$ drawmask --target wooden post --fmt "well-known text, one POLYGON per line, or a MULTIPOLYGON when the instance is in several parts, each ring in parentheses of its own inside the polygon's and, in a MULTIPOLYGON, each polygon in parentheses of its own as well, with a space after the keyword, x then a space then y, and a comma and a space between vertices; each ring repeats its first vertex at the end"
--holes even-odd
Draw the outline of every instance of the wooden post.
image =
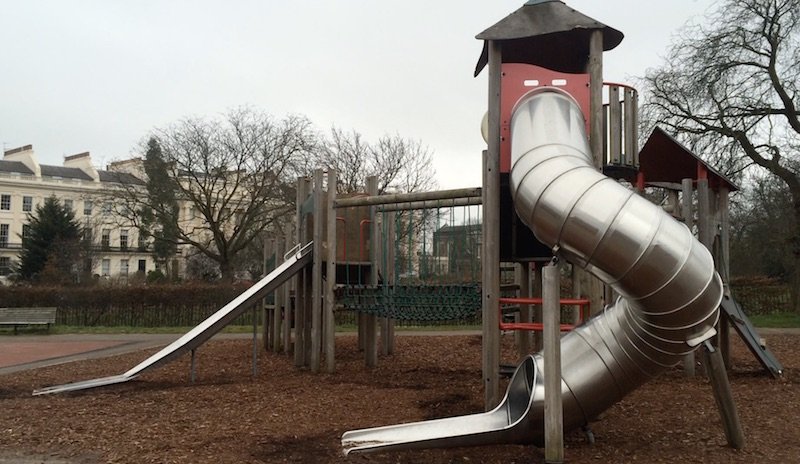
MULTIPOLYGON (((252 317, 253 321, 252 328, 253 326, 252 335, 252 376, 254 379, 257 375, 258 346, 258 313, 257 306, 253 306, 252 317)), ((265 324, 266 326, 266 319, 265 324)))
POLYGON ((322 269, 323 255, 322 257, 324 220, 323 199, 324 194, 323 190, 324 174, 323 169, 315 169, 313 179, 313 242, 312 283, 311 306, 312 310, 311 317, 311 356, 310 361, 311 371, 315 373, 319 372, 321 364, 322 340, 322 324, 323 320, 322 307, 322 269))
POLYGON ((325 310, 325 338, 325 348, 326 372, 331 373, 335 372, 335 298, 337 243, 337 229, 336 210, 334 206, 337 194, 337 171, 329 167, 327 179, 327 257, 326 278, 324 294, 325 310))
MULTIPOLYGON (((285 303, 283 330, 283 350, 286 355, 290 354, 292 349, 292 324, 294 319, 293 314, 291 295, 292 287, 292 282, 296 279, 292 279, 284 284, 282 290, 284 296, 283 299, 285 303)), ((285 230, 285 242, 287 250, 292 248, 292 231, 290 226, 287 226, 285 230)))
MULTIPOLYGON (((382 271, 387 284, 390 285, 395 285, 395 242, 396 238, 395 223, 395 219, 396 213, 392 211, 384 213, 386 235, 385 238, 387 245, 386 268, 382 271)), ((382 355, 389 355, 394 353, 395 331, 395 320, 392 318, 385 318, 385 327, 382 333, 382 355)))
MULTIPOLYGON (((543 267, 541 263, 536 263, 535 267, 531 289, 531 297, 542 297, 542 269, 543 267)), ((533 351, 540 352, 543 347, 543 337, 541 332, 533 332, 533 351)), ((543 313, 541 305, 535 305, 533 311, 533 317, 535 322, 543 322, 543 313)), ((577 285, 579 283, 573 280, 573 285, 577 285)))
POLYGON ((596 29, 591 31, 589 47, 588 71, 590 82, 590 126, 589 131, 590 145, 594 159, 594 163, 596 167, 600 168, 604 165, 603 154, 603 111, 603 34, 601 29, 596 29))
MULTIPOLYGON (((523 298, 530 298, 530 262, 518 263, 517 272, 517 279, 519 286, 519 295, 523 298)), ((530 331, 516 331, 519 335, 517 342, 518 354, 520 359, 531 353, 531 342, 530 331)), ((521 304, 519 317, 521 322, 526 323, 532 322, 532 310, 530 304, 521 304)))
POLYGON ((562 463, 564 459, 563 438, 563 412, 561 378, 560 325, 560 273, 557 263, 543 267, 543 290, 544 346, 543 353, 545 390, 544 395, 545 411, 545 462, 553 464, 562 463))
POLYGON ((313 301, 313 288, 312 284, 313 278, 313 263, 311 266, 307 266, 303 272, 305 274, 304 281, 304 306, 305 310, 304 321, 304 333, 303 337, 304 343, 304 366, 311 366, 312 350, 312 337, 313 329, 312 325, 313 301))
MULTIPOLYGON (((269 351, 271 344, 271 334, 272 336, 271 326, 273 310, 269 306, 266 296, 262 301, 264 315, 263 334, 262 334, 264 350, 269 351)), ((272 245, 273 241, 264 237, 263 242, 263 249, 262 260, 265 277, 269 273, 268 262, 269 257, 273 250, 272 245)))
MULTIPOLYGON (((681 211, 684 223, 689 229, 691 231, 694 225, 693 204, 693 180, 690 178, 686 178, 682 180, 681 211)), ((690 353, 685 355, 682 362, 684 374, 687 377, 691 378, 695 377, 695 367, 696 363, 695 356, 695 352, 690 353)))
MULTIPOLYGON (((281 337, 282 331, 283 309, 286 304, 283 288, 279 287, 274 293, 274 304, 271 341, 272 341, 272 351, 276 353, 280 352, 282 340, 281 337)), ((275 240, 275 263, 276 267, 282 262, 286 249, 286 243, 283 239, 279 238, 275 240)))
POLYGON ((744 446, 744 437, 736 405, 733 399, 730 385, 720 351, 716 349, 708 340, 704 344, 704 352, 707 368, 709 380, 711 381, 715 399, 721 418, 729 446, 735 449, 742 449, 744 446))
MULTIPOLYGON (((717 209, 719 216, 719 241, 715 251, 715 260, 717 265, 717 269, 723 280, 724 292, 730 296, 729 278, 730 280, 730 239, 729 190, 727 186, 720 186, 718 193, 717 209)), ((731 365, 730 352, 730 323, 724 316, 720 318, 719 331, 719 346, 726 369, 730 369, 731 365)))
MULTIPOLYGON (((295 282, 295 312, 294 310, 295 322, 294 363, 296 367, 301 367, 305 365, 306 354, 305 352, 306 342, 305 338, 306 332, 305 328, 306 324, 306 274, 305 270, 301 270, 297 275, 295 282)), ((306 226, 305 215, 302 211, 303 204, 308 196, 309 190, 309 180, 304 177, 298 179, 297 190, 297 199, 296 210, 297 214, 296 231, 296 242, 302 247, 307 243, 306 238, 306 226)))
MULTIPOLYGON (((378 350, 377 343, 377 317, 373 314, 366 314, 363 319, 364 323, 364 338, 365 362, 367 367, 375 367, 377 363, 378 350)), ((371 273, 370 285, 374 287, 378 286, 378 273, 379 231, 377 220, 376 207, 371 205, 370 210, 370 220, 371 218, 369 247, 371 267, 370 265, 371 273)), ((377 178, 372 176, 367 179, 367 193, 372 196, 377 195, 377 178)))

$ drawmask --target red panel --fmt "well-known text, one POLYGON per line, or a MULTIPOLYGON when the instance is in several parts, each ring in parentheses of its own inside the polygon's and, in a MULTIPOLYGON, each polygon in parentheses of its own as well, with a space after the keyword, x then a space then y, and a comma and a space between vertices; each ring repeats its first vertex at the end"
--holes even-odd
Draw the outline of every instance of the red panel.
POLYGON ((583 112, 586 123, 586 129, 588 134, 590 93, 589 88, 589 74, 573 74, 557 72, 533 65, 516 63, 503 63, 501 70, 501 120, 500 133, 501 137, 500 160, 500 172, 505 173, 510 172, 511 165, 510 154, 510 122, 513 109, 523 96, 535 89, 543 87, 556 87, 572 95, 578 103, 583 112))

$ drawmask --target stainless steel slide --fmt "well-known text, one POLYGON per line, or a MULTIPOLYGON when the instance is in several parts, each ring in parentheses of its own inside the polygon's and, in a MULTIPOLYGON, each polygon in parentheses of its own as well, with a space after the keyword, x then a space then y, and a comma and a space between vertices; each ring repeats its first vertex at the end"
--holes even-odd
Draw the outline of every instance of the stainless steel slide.
MULTIPOLYGON (((664 369, 678 364, 684 354, 689 353, 714 334, 723 290, 710 253, 696 240, 686 226, 618 182, 602 175, 593 165, 585 132, 583 114, 570 95, 551 88, 536 90, 522 99, 513 113, 511 131, 512 162, 511 185, 517 215, 533 230, 537 238, 573 264, 583 267, 614 288, 621 297, 602 312, 562 338, 562 388, 565 430, 583 425, 664 369)), ((544 386, 541 355, 527 358, 516 372, 503 403, 491 412, 456 418, 345 432, 341 440, 345 453, 497 443, 543 443, 544 386)))
POLYGON ((156 368, 172 361, 183 354, 200 346, 260 300, 273 291, 305 266, 311 262, 312 256, 312 242, 295 252, 274 270, 240 295, 188 332, 169 345, 121 375, 106 377, 34 390, 33 395, 40 395, 87 389, 100 386, 126 382, 135 378, 145 371, 156 368))

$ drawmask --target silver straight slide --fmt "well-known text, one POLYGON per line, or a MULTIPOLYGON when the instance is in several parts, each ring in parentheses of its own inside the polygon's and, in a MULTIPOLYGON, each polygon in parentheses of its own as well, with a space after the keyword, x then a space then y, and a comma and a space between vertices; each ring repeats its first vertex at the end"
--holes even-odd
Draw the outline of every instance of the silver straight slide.
POLYGON ((270 273, 188 332, 169 345, 132 368, 120 375, 43 388, 34 391, 33 395, 51 394, 85 389, 125 382, 135 378, 145 371, 157 368, 172 361, 183 354, 197 348, 216 334, 264 297, 275 290, 301 269, 310 263, 312 259, 312 244, 311 242, 291 255, 280 265, 270 273))
MULTIPOLYGON (((561 391, 563 402, 565 431, 584 425, 654 376, 672 366, 715 334, 723 288, 710 252, 694 238, 690 230, 661 209, 618 182, 603 175, 594 166, 586 136, 583 114, 571 95, 553 88, 542 88, 527 94, 516 106, 511 123, 511 187, 516 213, 542 243, 547 244, 561 257, 591 272, 621 295, 618 300, 561 339, 562 367, 561 391)), ((502 404, 492 412, 456 418, 352 431, 342 435, 344 453, 499 443, 543 444, 544 387, 542 355, 527 358, 519 368, 511 384, 502 404), (518 384, 526 384, 527 397, 518 384)))

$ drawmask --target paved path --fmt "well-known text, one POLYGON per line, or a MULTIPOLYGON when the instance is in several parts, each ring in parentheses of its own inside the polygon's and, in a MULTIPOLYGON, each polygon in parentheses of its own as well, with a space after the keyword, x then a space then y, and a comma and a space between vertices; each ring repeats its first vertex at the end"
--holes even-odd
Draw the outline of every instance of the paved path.
MULTIPOLYGON (((0 375, 36 368, 77 361, 112 356, 124 353, 165 346, 178 338, 183 334, 66 334, 64 335, 39 335, 33 336, 15 335, 0 336, 0 375)), ((219 334, 219 338, 251 338, 253 334, 219 334)))
MULTIPOLYGON (((63 335, 37 335, 33 336, 19 335, 10 335, 0 336, 0 375, 31 369, 76 361, 106 357, 120 354, 165 346, 180 337, 183 334, 67 334, 63 335)), ((472 330, 455 330, 453 331, 398 331, 397 336, 471 335, 480 335, 480 331, 472 330)), ((766 337, 773 334, 787 334, 800 335, 800 328, 774 329, 762 328, 757 330, 760 335, 766 337)), ((228 339, 233 338, 246 339, 253 338, 251 333, 241 333, 237 334, 218 334, 214 338, 228 339)), ((337 336, 354 336, 354 332, 337 333, 337 336)))

